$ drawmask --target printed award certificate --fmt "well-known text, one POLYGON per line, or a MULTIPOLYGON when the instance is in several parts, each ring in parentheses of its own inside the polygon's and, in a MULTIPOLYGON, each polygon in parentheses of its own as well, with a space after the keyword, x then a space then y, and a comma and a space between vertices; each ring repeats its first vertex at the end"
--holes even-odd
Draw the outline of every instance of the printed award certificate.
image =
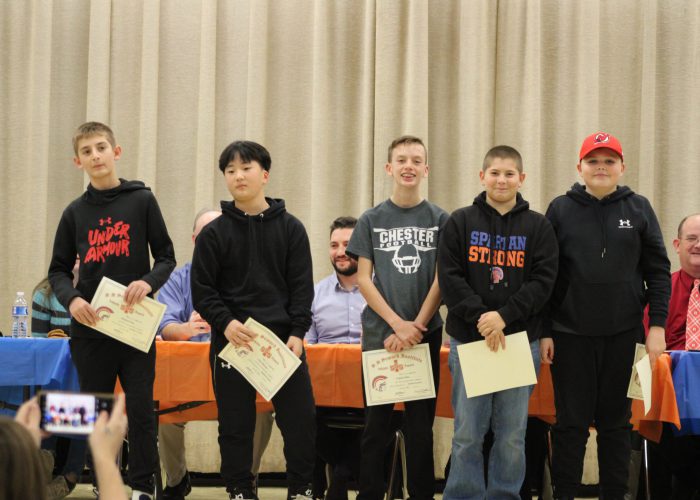
POLYGON ((362 352, 363 373, 367 406, 403 402, 436 397, 430 354, 428 344, 420 344, 409 349, 393 353, 383 349, 371 351, 362 352))
POLYGON ((537 383, 536 373, 527 333, 523 331, 518 333, 510 334, 505 337, 506 349, 501 348, 496 352, 491 351, 487 346, 485 340, 468 343, 456 347, 461 367, 467 398, 479 396, 517 387, 532 385, 537 383))
POLYGON ((117 340, 146 353, 150 350, 159 325, 165 312, 166 306, 150 298, 146 297, 128 311, 123 299, 126 287, 108 278, 103 277, 90 304, 96 312, 99 319, 94 329, 117 340))
POLYGON ((301 363, 300 359, 270 330, 253 319, 249 317, 244 326, 258 335, 246 346, 235 346, 229 342, 219 354, 220 357, 243 375, 246 379, 260 394, 268 402, 286 382, 301 363))
POLYGON ((647 354, 645 345, 637 343, 635 347, 635 354, 631 372, 631 377, 628 386, 627 397, 633 399, 644 400, 641 382, 638 372, 635 365, 647 354))

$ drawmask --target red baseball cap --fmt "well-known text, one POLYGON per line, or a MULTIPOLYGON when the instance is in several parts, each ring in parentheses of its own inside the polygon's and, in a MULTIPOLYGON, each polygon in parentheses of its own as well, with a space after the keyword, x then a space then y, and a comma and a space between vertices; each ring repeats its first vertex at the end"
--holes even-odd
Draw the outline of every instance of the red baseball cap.
POLYGON ((622 147, 618 139, 608 133, 602 132, 597 132, 585 138, 582 144, 579 155, 579 160, 585 158, 588 154, 597 149, 604 148, 610 149, 616 153, 623 160, 623 154, 622 147))

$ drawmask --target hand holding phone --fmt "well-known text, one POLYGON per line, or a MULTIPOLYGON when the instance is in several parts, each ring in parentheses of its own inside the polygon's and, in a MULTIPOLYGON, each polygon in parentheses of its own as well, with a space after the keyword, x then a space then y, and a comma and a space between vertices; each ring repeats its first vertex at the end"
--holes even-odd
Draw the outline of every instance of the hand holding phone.
POLYGON ((40 391, 39 396, 39 404, 41 411, 41 427, 48 432, 57 434, 76 435, 87 435, 92 432, 99 412, 104 410, 111 412, 114 398, 112 394, 93 394, 56 391, 40 391))
POLYGON ((113 407, 110 413, 106 411, 100 411, 94 426, 94 430, 89 437, 89 443, 93 453, 93 457, 97 460, 104 458, 108 460, 114 460, 120 449, 127 431, 127 418, 125 412, 125 398, 123 394, 120 394, 115 397, 113 407))

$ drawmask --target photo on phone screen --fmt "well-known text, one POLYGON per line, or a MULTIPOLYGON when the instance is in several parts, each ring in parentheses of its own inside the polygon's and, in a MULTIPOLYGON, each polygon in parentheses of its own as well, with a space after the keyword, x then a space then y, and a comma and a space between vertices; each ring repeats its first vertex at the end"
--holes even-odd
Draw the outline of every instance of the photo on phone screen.
POLYGON ((42 414, 41 427, 46 431, 57 434, 90 434, 94 428, 95 421, 101 410, 112 411, 113 396, 109 394, 98 394, 76 393, 53 391, 45 391, 40 393, 40 405, 42 414))

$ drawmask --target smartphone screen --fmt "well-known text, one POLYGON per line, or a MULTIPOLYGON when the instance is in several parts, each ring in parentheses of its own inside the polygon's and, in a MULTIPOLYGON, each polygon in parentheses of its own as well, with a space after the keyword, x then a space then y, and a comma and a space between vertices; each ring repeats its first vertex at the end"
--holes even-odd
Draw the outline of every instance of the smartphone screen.
POLYGON ((113 398, 112 394, 100 394, 76 393, 53 391, 45 391, 40 393, 39 401, 42 414, 41 427, 49 432, 59 434, 79 434, 86 435, 91 433, 94 428, 95 421, 100 412, 104 410, 110 412, 112 408, 113 398))

